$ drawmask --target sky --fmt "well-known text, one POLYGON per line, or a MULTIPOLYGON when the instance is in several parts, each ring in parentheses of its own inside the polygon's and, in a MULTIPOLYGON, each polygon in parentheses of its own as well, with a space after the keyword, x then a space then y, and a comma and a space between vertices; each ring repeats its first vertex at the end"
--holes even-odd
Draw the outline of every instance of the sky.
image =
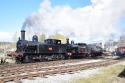
MULTIPOLYGON (((15 31, 21 28, 22 26, 22 24, 29 15, 38 10, 39 7, 41 2, 43 1, 41 0, 0 0, 0 12, 1 10, 0 17, 1 18, 0 25, 1 29, 0 31, 11 32, 15 31)), ((61 5, 69 5, 73 7, 74 8, 84 6, 90 4, 90 1, 88 0, 51 0, 52 2, 52 6, 61 5)))
MULTIPOLYGON (((120 34, 115 32, 117 31, 125 28, 125 15, 121 15, 121 14, 124 10, 124 8, 122 4, 125 1, 121 0, 122 1, 116 0, 91 0, 0 0, 0 41, 12 41, 13 36, 15 32, 19 32, 20 31, 22 27, 24 22, 26 22, 27 24, 29 23, 25 20, 28 19, 30 20, 30 27, 43 31, 41 32, 47 34, 51 34, 55 33, 55 31, 68 36, 77 40, 80 39, 81 36, 86 36, 86 38, 83 38, 83 40, 88 41, 92 38, 94 42, 97 34, 96 30, 99 29, 94 27, 100 27, 101 25, 99 25, 100 23, 105 23, 103 24, 105 25, 101 24, 105 27, 104 28, 102 27, 102 32, 99 33, 104 33, 100 36, 99 36, 97 40, 102 40, 106 39, 103 37, 106 37, 113 34, 114 35, 115 34, 119 35, 120 34), (114 20, 116 21, 112 21, 113 18, 105 19, 104 18, 105 12, 113 13, 116 13, 116 17, 114 14, 114 20), (113 33, 105 32, 104 30, 108 25, 105 24, 106 21, 112 28, 107 28, 113 33), (86 31, 84 32, 87 34, 83 34, 80 30, 82 30, 84 26, 86 31), (47 27, 49 27, 52 26, 51 31, 52 32, 48 33, 50 29, 47 27), (76 27, 80 27, 79 30, 76 30, 76 27), (115 9, 118 10, 117 13, 113 10, 115 9), (64 18, 68 18, 68 22, 66 19, 66 22, 64 18), (113 4, 117 2, 120 4, 113 4), (36 17, 38 17, 40 18, 36 20, 36 17), (100 22, 100 19, 102 19, 102 22, 100 22), (69 31, 71 31, 69 34, 67 34, 69 31), (67 30, 67 27, 71 27, 69 28, 67 30), (93 27, 92 29, 88 27, 93 27), (74 31, 72 31, 70 30, 74 29, 74 31), (93 37, 89 37, 92 35, 93 35, 93 37), (113 5, 118 5, 118 7, 116 6, 113 5), (31 23, 32 23, 36 23, 35 24, 31 24, 31 23), (59 15, 59 18, 55 18, 58 17, 59 15), (103 18, 104 19, 104 22, 103 22, 103 18), (111 10, 112 12, 109 11, 111 10), (92 34, 89 33, 91 32, 92 34), (110 34, 108 35, 105 34, 110 34), (117 29, 116 27, 117 25, 117 29)), ((111 17, 110 14, 108 14, 106 13, 106 18, 111 17)))
POLYGON ((1 20, 0 21, 0 25, 1 29, 0 31, 7 31, 12 32, 17 30, 21 28, 19 27, 21 27, 23 22, 27 16, 31 14, 32 12, 36 11, 39 7, 39 5, 41 1, 39 0, 29 0, 31 1, 27 0, 0 0, 0 11, 1 9, 0 16, 1 20))

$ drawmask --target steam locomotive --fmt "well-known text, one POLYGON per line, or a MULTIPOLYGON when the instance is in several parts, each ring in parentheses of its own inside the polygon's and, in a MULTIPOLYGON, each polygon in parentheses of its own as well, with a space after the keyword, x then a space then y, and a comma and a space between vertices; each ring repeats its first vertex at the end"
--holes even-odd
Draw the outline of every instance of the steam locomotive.
POLYGON ((44 43, 39 42, 38 40, 38 36, 36 35, 35 34, 32 38, 32 41, 25 40, 25 30, 21 30, 21 37, 17 42, 16 48, 17 48, 15 52, 15 58, 17 63, 27 63, 39 61, 57 60, 59 60, 73 58, 83 57, 87 57, 91 56, 89 57, 97 56, 102 54, 102 48, 98 48, 94 46, 90 45, 88 45, 85 43, 79 43, 75 44, 74 41, 71 41, 71 43, 69 43, 69 39, 65 40, 68 41, 64 44, 61 43, 61 40, 55 39, 48 39, 44 40, 44 43))

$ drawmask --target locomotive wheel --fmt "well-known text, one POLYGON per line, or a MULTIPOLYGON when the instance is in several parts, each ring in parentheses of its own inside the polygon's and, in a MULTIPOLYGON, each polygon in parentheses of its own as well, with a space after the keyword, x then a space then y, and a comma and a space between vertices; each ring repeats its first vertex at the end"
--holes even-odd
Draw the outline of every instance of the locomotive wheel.
POLYGON ((66 57, 62 54, 54 54, 52 55, 51 56, 52 60, 64 60, 65 58, 66 57))
POLYGON ((55 60, 59 60, 59 56, 57 54, 53 55, 55 56, 55 60))
POLYGON ((24 57, 23 62, 26 63, 30 63, 31 62, 31 58, 27 55, 25 56, 24 57))
POLYGON ((52 54, 54 55, 50 55, 52 56, 52 60, 59 60, 60 58, 58 54, 52 54))
POLYGON ((56 55, 52 54, 54 55, 51 55, 53 60, 56 60, 56 55))
POLYGON ((17 64, 21 64, 22 63, 20 59, 16 57, 15 61, 16 61, 17 64))
POLYGON ((63 60, 65 59, 65 56, 62 54, 60 54, 60 59, 63 60))
POLYGON ((52 55, 45 55, 44 58, 45 61, 49 61, 53 60, 52 57, 52 55))

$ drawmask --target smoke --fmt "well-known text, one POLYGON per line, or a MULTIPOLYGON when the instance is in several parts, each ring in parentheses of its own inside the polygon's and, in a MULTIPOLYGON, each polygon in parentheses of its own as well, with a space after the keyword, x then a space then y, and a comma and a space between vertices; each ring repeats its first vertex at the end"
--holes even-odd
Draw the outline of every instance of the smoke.
POLYGON ((25 29, 25 27, 29 27, 36 31, 50 35, 50 34, 59 33, 64 35, 69 36, 70 39, 73 39, 78 41, 87 42, 95 42, 106 41, 112 38, 116 38, 120 36, 121 32, 119 25, 118 27, 118 22, 124 15, 125 17, 125 4, 124 6, 125 0, 91 0, 91 5, 90 5, 83 7, 73 8, 70 6, 58 6, 52 7, 50 0, 44 0, 40 5, 40 9, 36 12, 29 16, 24 23, 22 29, 25 29))
POLYGON ((29 28, 30 26, 31 28, 34 23, 32 23, 33 21, 32 22, 33 18, 32 20, 30 18, 32 17, 28 17, 23 24, 22 29, 23 30, 24 30, 28 27, 29 28))

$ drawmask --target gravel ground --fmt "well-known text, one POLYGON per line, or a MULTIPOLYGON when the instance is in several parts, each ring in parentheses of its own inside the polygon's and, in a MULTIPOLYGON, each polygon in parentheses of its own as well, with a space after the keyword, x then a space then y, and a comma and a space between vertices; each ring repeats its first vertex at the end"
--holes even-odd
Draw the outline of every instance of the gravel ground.
POLYGON ((68 74, 60 75, 56 74, 55 76, 47 76, 44 78, 37 77, 32 80, 28 80, 26 79, 21 81, 24 83, 70 83, 72 80, 73 79, 81 77, 88 77, 99 73, 101 69, 102 68, 95 68, 97 69, 92 69, 80 71, 77 72, 72 74, 68 74))
MULTIPOLYGON (((73 81, 71 80, 76 78, 83 77, 88 77, 92 75, 98 74, 100 72, 101 68, 95 68, 97 69, 92 68, 91 69, 80 71, 70 74, 62 74, 64 75, 57 74, 54 76, 47 76, 44 78, 36 77, 32 80, 26 80, 28 79, 22 80, 20 80, 24 83, 70 83, 70 81, 73 81)), ((89 61, 84 61, 78 62, 74 64, 75 63, 70 63, 62 65, 60 65, 58 66, 71 65, 82 64, 95 62, 104 61, 102 60, 93 60, 89 61)))
POLYGON ((55 67, 64 66, 76 65, 81 64, 91 63, 96 62, 104 61, 106 60, 99 59, 97 60, 93 60, 83 61, 72 63, 67 63, 59 65, 54 66, 42 67, 43 68, 55 67))

